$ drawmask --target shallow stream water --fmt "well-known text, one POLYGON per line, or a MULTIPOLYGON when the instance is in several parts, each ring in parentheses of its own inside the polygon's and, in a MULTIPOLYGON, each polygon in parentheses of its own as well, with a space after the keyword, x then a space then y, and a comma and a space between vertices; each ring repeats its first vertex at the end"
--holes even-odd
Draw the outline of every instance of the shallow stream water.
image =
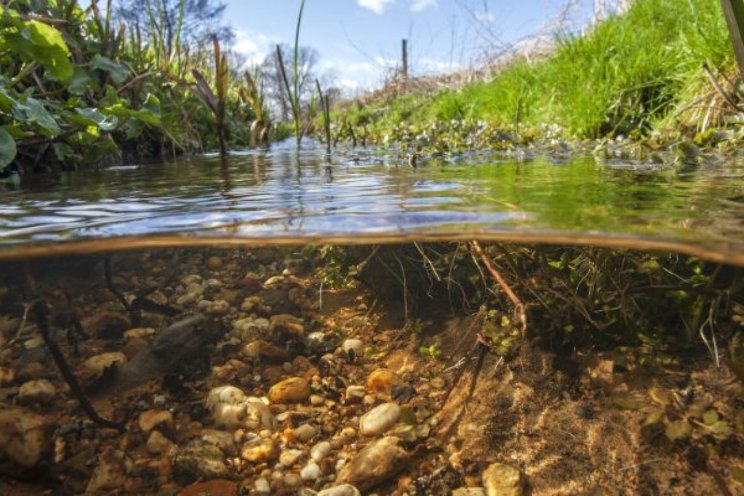
POLYGON ((25 179, 19 187, 0 189, 0 494, 14 496, 39 494, 206 495, 519 495, 744 494, 744 339, 744 163, 735 161, 691 169, 599 162, 585 156, 566 159, 474 153, 451 159, 423 157, 414 170, 399 153, 359 148, 341 150, 329 160, 310 142, 299 156, 282 143, 267 150, 232 152, 225 161, 210 155, 167 164, 129 165, 25 179))
MULTIPOLYGON (((209 156, 165 164, 130 165, 69 173, 25 181, 19 188, 0 191, 0 252, 14 248, 73 241, 105 240, 104 245, 121 236, 154 238, 159 236, 253 238, 299 243, 307 240, 361 242, 419 239, 465 239, 478 237, 512 241, 596 244, 624 247, 676 249, 730 263, 744 264, 744 161, 734 161, 687 169, 618 162, 600 163, 587 156, 556 160, 549 157, 515 158, 479 152, 450 159, 423 157, 415 170, 397 153, 367 149, 341 150, 328 162, 321 148, 308 144, 298 158, 290 146, 279 144, 268 150, 234 151, 225 161, 209 156)), ((141 239, 127 242, 129 246, 148 242, 141 239)))

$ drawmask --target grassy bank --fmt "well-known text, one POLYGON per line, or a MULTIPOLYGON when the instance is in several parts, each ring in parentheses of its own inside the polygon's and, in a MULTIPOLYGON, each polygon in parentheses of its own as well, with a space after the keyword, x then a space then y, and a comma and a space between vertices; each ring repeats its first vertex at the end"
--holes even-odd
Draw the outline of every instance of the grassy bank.
POLYGON ((732 110, 710 83, 702 64, 708 63, 726 91, 733 92, 723 75, 734 74, 734 57, 718 0, 638 0, 626 15, 608 19, 586 35, 558 35, 555 52, 547 59, 535 62, 517 58, 490 78, 452 90, 430 93, 414 93, 387 98, 383 97, 366 104, 353 103, 338 126, 347 133, 350 125, 356 134, 368 133, 371 140, 379 142, 401 140, 415 146, 447 150, 471 146, 498 146, 510 141, 527 142, 547 134, 581 139, 625 135, 641 138, 659 130, 677 137, 679 132, 692 136, 708 128, 723 125, 723 116, 732 110))

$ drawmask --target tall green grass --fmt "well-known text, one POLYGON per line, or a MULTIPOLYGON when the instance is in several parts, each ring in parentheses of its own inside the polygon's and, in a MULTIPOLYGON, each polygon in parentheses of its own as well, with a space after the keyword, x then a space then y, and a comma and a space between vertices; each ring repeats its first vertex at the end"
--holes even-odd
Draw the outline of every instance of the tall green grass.
MULTIPOLYGON (((642 131, 669 124, 672 117, 707 89, 702 65, 705 61, 727 73, 734 69, 734 59, 726 26, 718 0, 638 0, 625 15, 608 19, 586 35, 556 34, 556 50, 548 59, 532 63, 519 58, 488 81, 473 83, 455 91, 445 91, 430 97, 408 97, 391 105, 393 109, 375 123, 379 128, 403 122, 422 122, 453 119, 475 119, 510 127, 558 124, 574 136, 591 138, 642 131)), ((682 119, 694 119, 694 113, 686 117, 683 112, 682 119)), ((371 116, 376 115, 373 108, 365 111, 371 116)))

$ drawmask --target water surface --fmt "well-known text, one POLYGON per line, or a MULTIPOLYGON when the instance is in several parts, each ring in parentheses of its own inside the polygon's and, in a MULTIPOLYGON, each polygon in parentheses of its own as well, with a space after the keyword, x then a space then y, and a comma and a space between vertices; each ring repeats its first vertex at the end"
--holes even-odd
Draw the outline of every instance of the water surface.
POLYGON ((558 161, 545 157, 521 160, 489 154, 472 154, 449 160, 425 157, 414 170, 396 152, 380 153, 370 149, 341 150, 328 162, 320 148, 309 144, 298 158, 288 146, 278 145, 266 151, 234 151, 227 160, 206 156, 170 163, 125 166, 68 173, 40 179, 29 178, 18 188, 0 190, 0 242, 6 250, 69 241, 115 239, 127 235, 149 240, 166 234, 194 238, 228 237, 232 239, 281 238, 286 240, 459 238, 478 237, 513 240, 563 242, 594 240, 619 246, 660 247, 679 245, 697 253, 719 253, 733 263, 741 263, 744 244, 744 163, 733 162, 682 170, 624 163, 600 163, 587 156, 558 161))

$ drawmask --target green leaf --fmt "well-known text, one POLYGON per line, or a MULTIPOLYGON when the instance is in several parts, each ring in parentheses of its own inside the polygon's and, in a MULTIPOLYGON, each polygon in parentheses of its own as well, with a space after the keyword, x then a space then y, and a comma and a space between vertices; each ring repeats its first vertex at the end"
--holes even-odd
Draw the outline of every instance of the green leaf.
POLYGON ((142 121, 138 119, 134 118, 128 118, 126 125, 126 138, 130 140, 136 139, 141 135, 145 128, 146 124, 142 121))
POLYGON ((95 108, 76 108, 75 110, 77 114, 87 120, 84 124, 89 125, 96 125, 103 131, 109 132, 113 131, 117 128, 119 121, 118 117, 114 115, 105 115, 95 108))
POLYGON ((103 113, 110 115, 114 115, 120 118, 132 118, 137 119, 150 126, 161 126, 160 101, 153 95, 148 95, 143 106, 140 110, 135 110, 127 108, 124 104, 118 103, 102 109, 103 113))
POLYGON ((69 59, 70 51, 60 31, 49 25, 35 20, 24 22, 17 21, 20 27, 3 30, 3 46, 15 52, 27 61, 34 61, 43 65, 49 73, 61 81, 65 81, 72 76, 74 67, 69 59))
POLYGON ((149 112, 159 120, 160 120, 161 116, 161 106, 160 101, 156 95, 152 94, 148 94, 141 110, 149 112))
POLYGON ((47 111, 42 102, 31 97, 28 97, 25 103, 16 102, 12 109, 13 117, 17 120, 34 124, 40 128, 46 134, 53 136, 57 135, 62 131, 53 116, 47 111))
POLYGON ((8 165, 15 159, 17 152, 16 142, 10 134, 4 129, 0 128, 0 168, 4 168, 8 165))
POLYGON ((117 84, 123 84, 128 78, 131 72, 129 68, 121 64, 115 62, 109 58, 97 54, 91 61, 90 65, 92 69, 102 71, 108 73, 110 76, 112 81, 117 84))
POLYGON ((67 88, 70 93, 74 95, 82 95, 87 87, 91 84, 92 80, 88 72, 83 69, 79 67, 76 67, 73 74, 67 82, 67 88))

